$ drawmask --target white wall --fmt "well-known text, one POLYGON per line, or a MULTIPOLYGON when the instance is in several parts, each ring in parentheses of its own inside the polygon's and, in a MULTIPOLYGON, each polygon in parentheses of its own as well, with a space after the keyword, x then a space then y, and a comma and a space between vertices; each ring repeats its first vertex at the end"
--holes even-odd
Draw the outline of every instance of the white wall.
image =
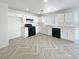
MULTIPOLYGON (((37 24, 38 26, 38 16, 34 14, 29 13, 21 11, 10 9, 8 11, 8 17, 9 15, 8 20, 8 38, 11 39, 21 36, 24 36, 24 31, 25 33, 24 29, 24 25, 29 22, 26 21, 26 18, 34 19, 33 23, 32 23, 35 27, 36 25, 36 33, 40 32, 39 31, 37 24)), ((28 34, 27 33, 27 35, 28 35, 28 34)))
POLYGON ((8 16, 8 5, 0 2, 0 48, 7 46, 9 43, 8 42, 8 38, 7 33, 8 35, 7 31, 8 33, 8 18, 7 20, 8 16))
POLYGON ((12 39, 18 37, 22 36, 21 35, 21 18, 19 17, 12 16, 8 16, 8 39, 12 39))

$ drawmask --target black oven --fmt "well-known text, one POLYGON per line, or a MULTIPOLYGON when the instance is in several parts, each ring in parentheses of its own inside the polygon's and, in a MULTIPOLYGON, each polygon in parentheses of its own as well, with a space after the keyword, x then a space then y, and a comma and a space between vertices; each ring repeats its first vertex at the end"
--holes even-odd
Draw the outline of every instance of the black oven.
POLYGON ((61 38, 61 32, 60 28, 52 28, 52 36, 54 37, 61 38))
POLYGON ((25 27, 28 27, 28 37, 32 36, 36 34, 36 27, 34 26, 31 25, 33 24, 25 24, 25 27))
POLYGON ((28 30, 28 37, 32 36, 36 34, 36 29, 33 25, 32 27, 29 27, 28 30))

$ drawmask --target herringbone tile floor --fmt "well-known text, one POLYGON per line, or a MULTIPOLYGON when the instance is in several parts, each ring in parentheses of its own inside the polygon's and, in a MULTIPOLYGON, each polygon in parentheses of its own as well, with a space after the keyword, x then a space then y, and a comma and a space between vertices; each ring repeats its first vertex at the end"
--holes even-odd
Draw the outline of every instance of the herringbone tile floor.
POLYGON ((73 42, 68 41, 63 39, 59 39, 49 36, 41 34, 37 34, 37 35, 31 37, 25 38, 23 38, 21 37, 10 40, 10 45, 7 47, 0 49, 0 59, 79 59, 79 47, 74 46, 77 45, 73 42))

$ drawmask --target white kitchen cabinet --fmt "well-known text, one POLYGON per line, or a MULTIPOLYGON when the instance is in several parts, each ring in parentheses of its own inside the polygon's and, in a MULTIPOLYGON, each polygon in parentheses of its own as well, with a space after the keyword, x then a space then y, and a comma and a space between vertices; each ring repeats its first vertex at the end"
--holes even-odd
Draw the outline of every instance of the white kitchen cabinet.
POLYGON ((46 27, 48 28, 48 35, 51 35, 52 37, 52 27, 50 26, 46 27))
POLYGON ((64 14, 56 14, 55 17, 55 25, 56 25, 60 26, 64 24, 65 19, 64 18, 64 14))
POLYGON ((28 37, 28 28, 24 28, 24 38, 27 37, 28 37))
POLYGON ((55 23, 54 14, 53 16, 49 15, 50 16, 45 16, 43 17, 43 21, 45 25, 54 25, 55 23))
POLYGON ((39 26, 37 26, 36 29, 36 34, 40 33, 39 32, 39 26))
POLYGON ((48 34, 48 28, 47 30, 46 25, 45 27, 44 25, 40 27, 40 33, 44 34, 48 34))
POLYGON ((68 32, 68 40, 73 41, 74 41, 75 37, 75 30, 73 29, 69 29, 68 32))
POLYGON ((64 39, 72 41, 74 41, 75 37, 75 29, 69 28, 61 28, 61 38, 64 39))
POLYGON ((41 26, 39 32, 40 30, 40 33, 48 35, 52 35, 52 27, 50 26, 41 26))
POLYGON ((58 26, 75 26, 75 21, 74 16, 74 12, 68 12, 68 13, 56 14, 55 17, 55 25, 58 26))
POLYGON ((78 27, 75 31, 75 39, 78 40, 79 40, 79 29, 78 27))
POLYGON ((72 12, 68 12, 70 13, 65 13, 65 25, 69 25, 68 26, 76 24, 74 22, 74 13, 72 12))
POLYGON ((61 28, 61 38, 64 39, 68 39, 68 33, 67 29, 65 29, 61 28))

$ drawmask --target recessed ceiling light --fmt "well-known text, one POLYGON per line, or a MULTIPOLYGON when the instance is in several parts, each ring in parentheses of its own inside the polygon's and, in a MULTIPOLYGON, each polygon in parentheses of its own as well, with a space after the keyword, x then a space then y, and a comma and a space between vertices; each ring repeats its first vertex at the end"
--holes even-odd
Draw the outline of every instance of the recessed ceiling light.
POLYGON ((47 0, 42 0, 46 3, 49 1, 47 0))
POLYGON ((26 8, 26 11, 29 11, 29 8, 26 8))

